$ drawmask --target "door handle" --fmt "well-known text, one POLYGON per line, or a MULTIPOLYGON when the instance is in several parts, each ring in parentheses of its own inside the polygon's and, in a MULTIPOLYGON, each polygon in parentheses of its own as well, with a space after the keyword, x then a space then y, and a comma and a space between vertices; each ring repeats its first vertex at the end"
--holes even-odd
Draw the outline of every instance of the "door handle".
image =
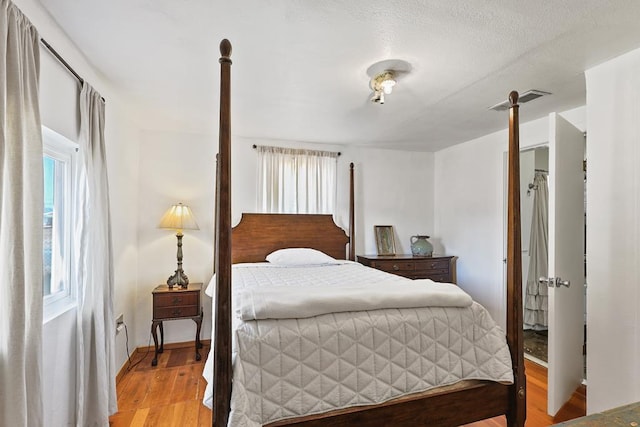
POLYGON ((540 277, 539 279, 539 283, 541 284, 545 284, 549 287, 559 287, 561 286, 570 287, 570 281, 568 280, 563 280, 563 279, 558 277, 558 278, 549 277, 549 278, 544 277, 540 277))

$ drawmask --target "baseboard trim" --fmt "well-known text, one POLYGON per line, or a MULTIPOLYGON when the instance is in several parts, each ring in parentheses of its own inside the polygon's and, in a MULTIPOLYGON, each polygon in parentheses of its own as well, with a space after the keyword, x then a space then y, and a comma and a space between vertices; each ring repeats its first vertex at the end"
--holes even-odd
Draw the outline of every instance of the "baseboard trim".
POLYGON ((121 368, 116 376, 116 384, 118 384, 127 372, 128 370, 129 365, 128 361, 133 360, 138 351, 137 349, 134 349, 129 358, 129 359, 125 360, 125 362, 121 368))
MULTIPOLYGON (((164 344, 164 349, 167 350, 182 348, 195 347, 195 341, 185 341, 187 342, 167 343, 164 344)), ((154 351, 155 353, 155 345, 150 345, 152 346, 147 346, 139 347, 135 350, 139 353, 141 352, 154 351)), ((208 346, 212 343, 210 339, 208 340, 201 340, 202 346, 208 346)))

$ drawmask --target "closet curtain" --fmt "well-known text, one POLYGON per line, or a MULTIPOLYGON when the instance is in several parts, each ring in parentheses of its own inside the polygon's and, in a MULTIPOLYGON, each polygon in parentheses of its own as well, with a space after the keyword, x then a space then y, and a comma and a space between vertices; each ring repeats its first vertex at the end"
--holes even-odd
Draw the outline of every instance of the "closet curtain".
POLYGON ((526 284, 524 318, 524 329, 544 330, 548 328, 548 290, 546 284, 540 284, 538 278, 548 276, 548 195, 547 176, 542 172, 535 172, 533 189, 534 199, 529 251, 530 261, 526 284))
POLYGON ((39 36, 35 28, 13 3, 7 0, 0 0, 0 106, 0 207, 0 270, 2 277, 0 281, 0 426, 39 426, 43 425, 42 412, 41 377, 42 370, 43 254, 43 149, 38 90, 39 66, 39 36))
POLYGON ((115 338, 113 308, 114 285, 110 211, 104 134, 105 108, 103 97, 84 81, 80 96, 80 129, 78 179, 78 216, 75 245, 79 267, 77 271, 78 294, 77 341, 77 361, 78 365, 77 384, 77 426, 109 425, 109 416, 117 411, 115 381, 116 373, 114 347, 115 338))
POLYGON ((337 168, 337 159, 338 153, 325 151, 293 149, 265 146, 257 146, 258 156, 258 197, 257 201, 259 212, 266 213, 334 214, 336 202, 337 168))

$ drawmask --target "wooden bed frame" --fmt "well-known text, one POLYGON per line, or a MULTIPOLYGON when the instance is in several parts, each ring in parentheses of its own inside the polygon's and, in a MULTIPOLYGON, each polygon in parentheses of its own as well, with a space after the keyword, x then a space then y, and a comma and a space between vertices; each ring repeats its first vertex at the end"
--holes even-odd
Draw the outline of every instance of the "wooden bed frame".
MULTIPOLYGON (((526 415, 526 384, 524 368, 522 302, 519 173, 519 134, 517 92, 511 92, 509 96, 511 104, 509 122, 509 163, 507 271, 507 341, 511 353, 514 381, 511 386, 489 381, 468 381, 456 387, 445 387, 401 397, 381 404, 335 410, 327 413, 300 417, 274 422, 268 426, 454 426, 506 414, 508 427, 524 426, 526 415)), ((231 263, 237 262, 263 261, 265 256, 273 250, 288 247, 315 247, 337 258, 345 258, 345 245, 350 241, 348 258, 354 260, 353 167, 351 163, 350 214, 350 239, 339 229, 328 233, 327 228, 337 228, 329 215, 244 214, 241 223, 232 231, 231 223, 230 168, 230 93, 231 43, 226 39, 221 42, 220 128, 217 175, 215 240, 216 294, 214 350, 214 383, 213 426, 226 427, 229 415, 232 381, 231 346, 231 263), (293 231, 284 238, 283 230, 293 231)))

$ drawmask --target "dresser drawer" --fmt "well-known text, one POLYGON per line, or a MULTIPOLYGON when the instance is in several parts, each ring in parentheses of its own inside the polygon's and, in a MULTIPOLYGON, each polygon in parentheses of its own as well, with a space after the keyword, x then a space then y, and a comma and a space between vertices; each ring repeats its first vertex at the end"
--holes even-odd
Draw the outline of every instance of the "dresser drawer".
POLYGON ((448 273, 446 274, 430 274, 425 277, 436 282, 442 282, 449 283, 453 282, 450 275, 448 273))
POLYGON ((390 273, 414 279, 423 279, 427 278, 435 281, 452 283, 456 284, 456 256, 415 257, 411 255, 379 256, 374 255, 358 255, 357 260, 364 265, 390 273))
POLYGON ((450 264, 450 261, 447 259, 424 259, 417 261, 415 261, 416 265, 415 270, 430 270, 436 272, 433 270, 444 270, 445 273, 448 273, 450 264))
POLYGON ((167 319, 171 318, 192 317, 199 315, 199 306, 195 305, 185 306, 161 307, 154 307, 153 318, 156 319, 167 319))
POLYGON ((415 263, 411 261, 389 260, 383 261, 375 261, 371 266, 377 269, 389 272, 406 272, 415 270, 415 263))
POLYGON ((177 306, 198 305, 199 295, 194 292, 178 292, 171 294, 173 293, 158 294, 154 295, 154 307, 172 307, 177 306))

